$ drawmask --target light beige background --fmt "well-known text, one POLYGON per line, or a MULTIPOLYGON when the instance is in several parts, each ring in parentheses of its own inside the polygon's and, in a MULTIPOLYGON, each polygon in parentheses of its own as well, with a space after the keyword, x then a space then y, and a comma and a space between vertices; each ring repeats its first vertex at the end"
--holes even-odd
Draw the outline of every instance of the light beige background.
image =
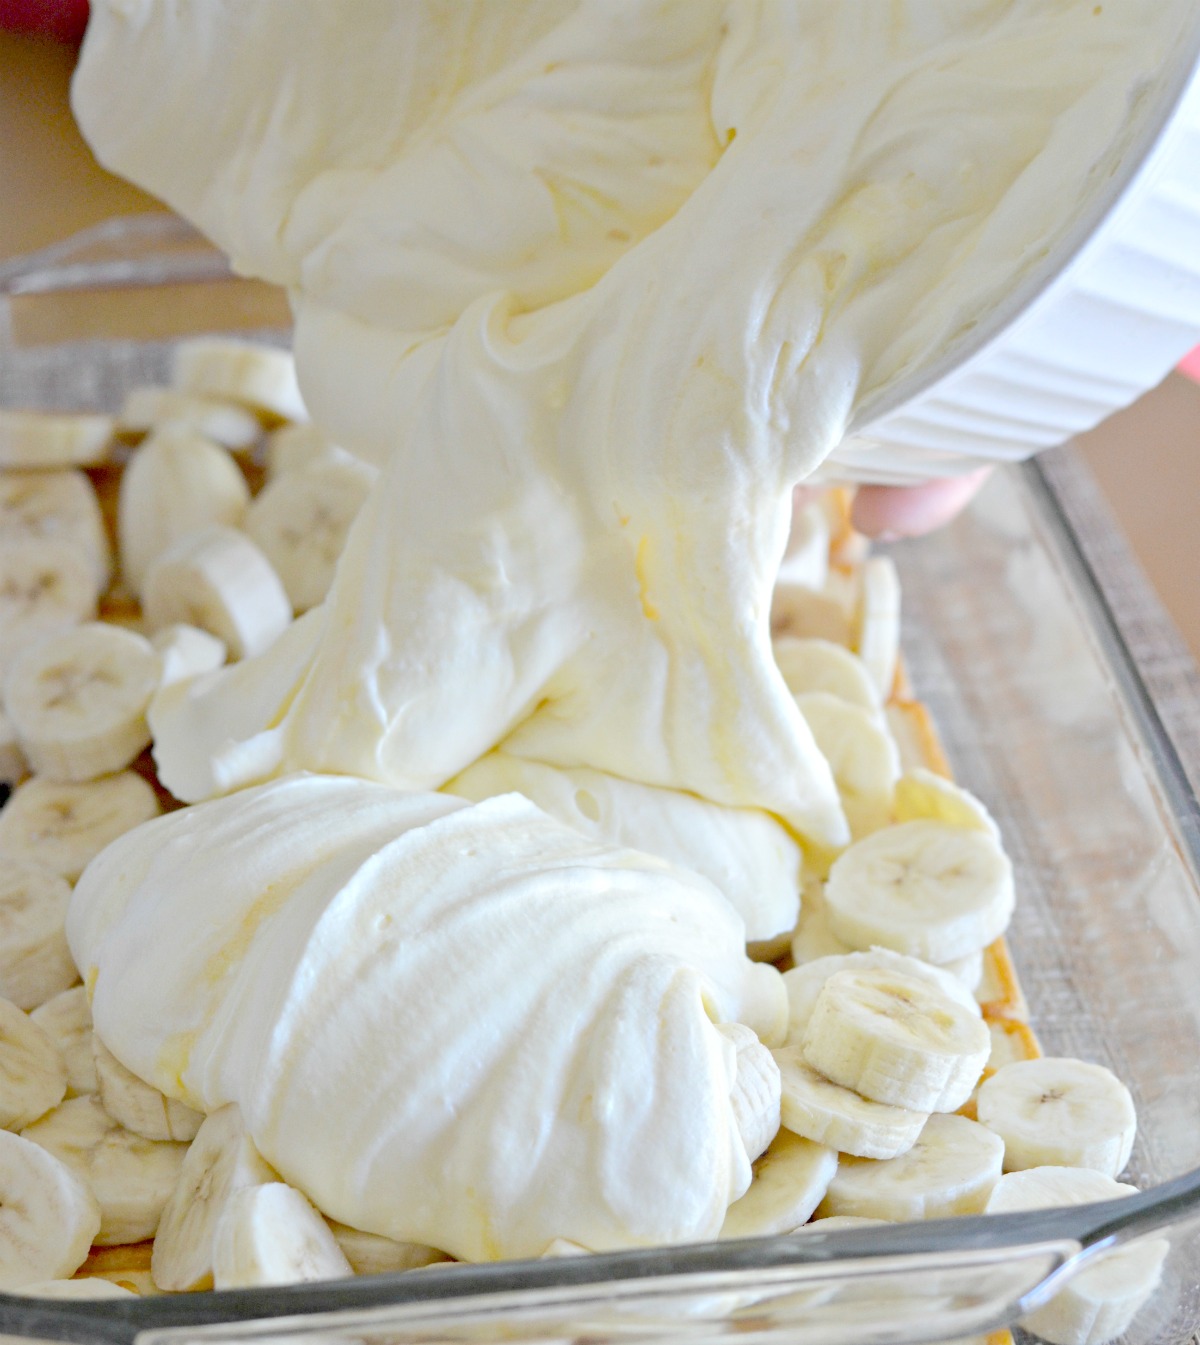
MULTIPOLYGON (((1139 558, 1196 657, 1200 660, 1200 387, 1174 374, 1160 387, 1080 441, 1085 454, 1139 558)), ((115 214, 160 208, 154 200, 101 170, 75 128, 68 106, 67 88, 74 57, 70 49, 0 34, 0 259, 50 243, 115 214)))

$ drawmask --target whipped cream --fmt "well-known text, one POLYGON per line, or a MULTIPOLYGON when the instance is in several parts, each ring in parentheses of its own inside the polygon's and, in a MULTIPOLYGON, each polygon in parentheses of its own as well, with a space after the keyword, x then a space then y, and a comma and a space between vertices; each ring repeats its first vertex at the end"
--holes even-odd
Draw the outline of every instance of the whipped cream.
POLYGON ((68 925, 69 946, 92 989, 95 1029, 122 1061, 170 1095, 206 1112, 236 1101, 262 1155, 327 1214, 360 1229, 438 1247, 466 1260, 539 1255, 556 1236, 598 1249, 716 1237, 728 1204, 750 1184, 750 1164, 730 1104, 736 1052, 716 1021, 742 1021, 776 1043, 786 1029, 787 995, 778 971, 745 958, 743 923, 711 884, 648 856, 588 841, 515 794, 473 806, 442 794, 403 793, 374 783, 300 775, 166 816, 119 839, 91 865, 77 887, 68 925))
POLYGON ((467 3, 97 0, 73 89, 75 112, 103 162, 159 194, 223 245, 239 269, 289 287, 300 385, 316 422, 381 475, 352 531, 329 596, 259 657, 169 690, 151 714, 160 778, 185 801, 214 800, 136 832, 89 869, 72 906, 72 949, 94 978, 97 1030, 126 1065, 195 1107, 239 1101, 262 1152, 324 1210, 347 1223, 474 1257, 535 1254, 554 1236, 598 1248, 710 1235, 749 1173, 729 1120, 730 1057, 710 1019, 756 1023, 743 921, 706 881, 608 844, 645 846, 712 878, 764 938, 793 919, 796 840, 834 851, 850 838, 833 777, 772 659, 768 616, 796 483, 818 468, 872 401, 952 347, 1010 285, 1037 264, 1117 159, 1130 114, 1170 40, 1177 10, 1156 0, 967 0, 949 5, 694 0, 467 3), (595 839, 586 841, 511 797, 469 807, 426 791, 444 787, 475 797, 517 787, 595 839))

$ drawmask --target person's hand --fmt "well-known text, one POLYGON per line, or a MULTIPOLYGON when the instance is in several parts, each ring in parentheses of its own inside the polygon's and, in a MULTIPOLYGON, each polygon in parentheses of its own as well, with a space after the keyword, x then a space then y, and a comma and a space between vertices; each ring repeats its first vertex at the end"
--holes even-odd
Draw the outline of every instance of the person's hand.
POLYGON ((851 522, 858 531, 870 537, 885 541, 922 535, 943 526, 959 513, 980 489, 989 476, 991 468, 985 467, 966 476, 937 480, 913 487, 863 486, 858 489, 852 507, 851 522))

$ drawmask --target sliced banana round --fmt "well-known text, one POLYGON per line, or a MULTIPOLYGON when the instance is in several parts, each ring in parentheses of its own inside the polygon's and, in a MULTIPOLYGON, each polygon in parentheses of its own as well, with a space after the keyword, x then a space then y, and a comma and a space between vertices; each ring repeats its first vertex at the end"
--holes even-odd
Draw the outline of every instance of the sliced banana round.
POLYGON ((818 996, 826 980, 834 974, 849 970, 879 969, 918 978, 925 981, 977 1017, 982 1016, 980 1007, 967 987, 949 971, 887 949, 875 948, 868 951, 826 956, 793 968, 784 974, 782 979, 788 999, 789 1013, 788 1040, 799 1040, 808 1023, 818 996))
POLYGON ((147 577, 153 562, 182 538, 215 525, 239 526, 251 498, 245 477, 227 450, 210 440, 176 427, 166 427, 153 434, 134 452, 121 478, 118 507, 118 534, 122 573, 128 586, 145 601, 147 577))
POLYGON ((48 1112, 62 1101, 67 1088, 67 1072, 64 1060, 48 1034, 15 1005, 0 998, 0 1128, 10 1131, 20 1130, 48 1112))
POLYGON ((853 838, 858 839, 886 826, 890 819, 894 786, 900 770, 896 745, 877 715, 828 692, 818 691, 796 695, 795 700, 822 754, 829 762, 853 838))
POLYGON ((185 623, 176 623, 155 632, 149 641, 162 662, 159 688, 172 685, 220 668, 226 662, 227 650, 223 641, 209 632, 185 623))
POLYGON ((267 436, 265 457, 268 482, 286 474, 303 469, 330 454, 343 453, 323 431, 311 423, 299 423, 281 426, 267 436))
POLYGON ((802 639, 790 636, 783 636, 773 641, 773 651, 776 663, 792 695, 822 692, 836 697, 869 712, 878 713, 882 708, 879 693, 862 660, 844 646, 819 638, 802 639))
POLYGON ((772 597, 770 624, 772 636, 776 639, 786 636, 801 639, 819 639, 847 647, 851 645, 852 631, 851 610, 841 595, 792 583, 783 582, 776 585, 772 597))
POLYGON ((806 1062, 799 1040, 792 1039, 773 1052, 781 1077, 781 1121, 785 1129, 844 1154, 875 1158, 891 1158, 906 1151, 915 1142, 927 1118, 926 1114, 871 1101, 825 1078, 806 1062))
POLYGON ((720 1239, 781 1235, 793 1232, 808 1220, 823 1198, 838 1166, 838 1152, 782 1128, 754 1166, 751 1185, 742 1197, 729 1206, 719 1235, 720 1239))
POLYGON ((107 586, 111 565, 110 549, 98 499, 89 478, 79 470, 0 473, 0 534, 6 541, 34 537, 57 538, 77 545, 92 559, 98 591, 107 586))
POLYGON ((216 1289, 272 1285, 343 1278, 354 1274, 349 1262, 322 1217, 300 1192, 280 1182, 238 1189, 229 1198, 216 1227, 213 1246, 213 1274, 216 1289))
POLYGON ((154 1236, 163 1210, 178 1181, 187 1146, 181 1143, 152 1141, 132 1133, 107 1114, 96 1095, 90 1095, 67 1100, 22 1132, 23 1136, 52 1153, 87 1182, 101 1206, 101 1226, 93 1241, 100 1247, 135 1243, 154 1236))
POLYGON ((998 843, 1001 838, 1000 829, 982 802, 964 788, 921 765, 904 772, 896 783, 894 798, 894 816, 896 821, 933 820, 956 826, 988 832, 998 843))
MULTIPOLYGON (((326 1222, 355 1274, 364 1275, 405 1271, 451 1260, 443 1251, 421 1244, 395 1241, 384 1236, 356 1229, 328 1218, 326 1222)), ((587 1254, 587 1249, 557 1238, 542 1256, 562 1254, 587 1254), (557 1242, 577 1248, 575 1252, 550 1252, 557 1242)))
MULTIPOLYGON (((1125 1333, 1138 1312, 1160 1283, 1169 1245, 1166 1239, 1141 1239, 1121 1248, 1094 1256, 1047 1304, 1022 1319, 1023 1327, 1055 1345, 1099 1345, 1125 1333)), ((987 1204, 985 1213, 1003 1213, 1107 1201, 1137 1194, 1137 1188, 1082 1168, 1042 1167, 1008 1174, 1000 1178, 987 1204)))
POLYGON ((53 997, 31 1012, 31 1020, 44 1030, 55 1044, 63 1058, 67 1069, 67 1098, 97 1092, 98 1086, 92 1047, 92 1017, 85 987, 76 986, 53 997))
POLYGON ((21 859, 5 856, 0 864, 0 995, 24 1011, 32 1010, 75 984, 79 977, 65 937, 65 916, 71 893, 70 885, 57 874, 21 859))
POLYGON ((1006 1064, 980 1086, 977 1103, 978 1120, 1004 1139, 1006 1172, 1046 1166, 1087 1168, 1113 1178, 1127 1165, 1136 1133, 1136 1112, 1128 1088, 1109 1070, 1103 1066, 1071 1058, 1048 1057, 1006 1064))
POLYGON ((301 469, 287 473, 270 482, 255 499, 246 513, 244 528, 272 564, 283 583, 294 610, 299 614, 324 601, 351 526, 369 492, 375 475, 371 469, 348 458, 326 457, 301 469))
POLYGON ((984 968, 984 949, 979 949, 960 958, 941 964, 941 969, 953 975, 970 991, 975 992, 982 983, 984 968))
POLYGON ((84 783, 62 783, 35 776, 17 787, 0 813, 0 853, 37 863, 73 883, 96 854, 119 836, 159 814, 160 808, 152 787, 132 770, 84 783))
POLYGON ((970 1097, 989 1056, 992 1041, 985 1022, 923 979, 885 969, 844 970, 828 978, 821 988, 802 1038, 802 1049, 810 1065, 826 1077, 874 1101, 928 1113, 954 1111, 970 1097))
POLYGON ((794 964, 800 965, 831 956, 843 956, 854 951, 833 933, 824 899, 823 883, 812 875, 804 874, 799 917, 791 938, 791 951, 794 964))
POLYGON ((215 1228, 233 1193, 244 1188, 278 1182, 278 1174, 259 1154, 245 1127, 239 1108, 232 1103, 205 1117, 186 1156, 178 1182, 162 1214, 154 1244, 151 1266, 155 1284, 164 1291, 189 1291, 213 1287, 213 1251, 215 1228))
POLYGON ((151 741, 145 715, 161 676, 161 660, 147 639, 130 631, 102 622, 88 622, 50 637, 17 656, 9 671, 5 687, 5 707, 33 771, 51 780, 82 782, 116 772, 130 764, 151 741))
POLYGON ((124 1299, 138 1296, 134 1291, 110 1280, 98 1277, 84 1277, 72 1279, 54 1279, 27 1285, 10 1291, 20 1296, 64 1300, 124 1299))
POLYGON ((108 415, 48 413, 0 409, 0 468, 33 469, 91 466, 104 462, 109 457, 113 443, 114 419, 108 415))
POLYGON ((98 1037, 93 1035, 92 1045, 100 1100, 108 1114, 132 1132, 145 1138, 160 1141, 171 1140, 189 1142, 196 1136, 204 1119, 203 1114, 172 1098, 167 1097, 124 1066, 98 1037))
POLYGON ((996 940, 1008 925, 1015 901, 1011 864, 996 840, 986 833, 922 819, 886 827, 851 845, 833 864, 824 892, 832 927, 838 936, 858 949, 878 945, 941 965, 974 952, 996 940))
POLYGON ((118 436, 136 438, 152 432, 165 425, 199 435, 235 452, 250 450, 261 436, 261 428, 256 417, 245 409, 232 403, 160 386, 142 386, 131 389, 127 394, 116 424, 118 436))
POLYGON ((147 576, 144 593, 145 618, 152 632, 179 622, 200 627, 221 639, 234 659, 252 656, 265 650, 292 621, 292 608, 279 576, 255 543, 248 536, 229 527, 213 527, 183 538, 155 560, 147 576))
POLYGON ((819 1209, 823 1215, 846 1215, 878 1218, 896 1222, 938 1218, 982 1212, 993 1189, 1001 1176, 1004 1146, 997 1136, 976 1122, 958 1115, 931 1115, 916 1142, 904 1154, 883 1162, 843 1160, 819 1209))
POLYGON ((891 696, 899 657, 901 605, 901 589, 896 566, 889 556, 869 558, 861 568, 858 593, 853 615, 850 644, 869 671, 882 698, 886 700, 891 696))
POLYGON ((828 574, 831 536, 830 522, 822 503, 818 499, 794 511, 784 558, 777 574, 777 582, 801 585, 813 589, 820 589, 825 583, 828 574))
POLYGON ((100 590, 93 558, 75 542, 60 537, 0 539, 0 676, 18 652, 53 633, 95 616, 100 590))
POLYGON ((780 1128, 780 1072, 772 1055, 751 1029, 739 1023, 717 1024, 717 1030, 733 1044, 736 1052, 736 1065, 733 1085, 730 1092, 730 1102, 736 1124, 748 1158, 752 1162, 766 1150, 780 1128))
POLYGON ((290 352, 262 344, 223 338, 202 337, 183 342, 176 348, 171 380, 174 388, 245 405, 267 420, 303 421, 308 418, 297 384, 294 360, 290 352))
POLYGON ((98 1204, 85 1182, 54 1156, 29 1141, 6 1131, 0 1131, 0 1291, 13 1292, 24 1286, 71 1276, 85 1261, 101 1220, 98 1204))
POLYGON ((16 785, 28 772, 28 766, 8 716, 0 709, 0 785, 16 785))

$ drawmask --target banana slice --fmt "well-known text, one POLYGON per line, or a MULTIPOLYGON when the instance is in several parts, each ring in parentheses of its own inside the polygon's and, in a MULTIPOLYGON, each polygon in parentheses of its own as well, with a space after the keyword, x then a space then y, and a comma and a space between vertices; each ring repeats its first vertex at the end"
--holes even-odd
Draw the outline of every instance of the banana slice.
POLYGON ((825 1077, 872 1100, 927 1113, 954 1111, 969 1099, 989 1056, 992 1039, 982 1019, 920 978, 881 969, 840 971, 826 980, 819 993, 802 1038, 802 1049, 809 1064, 825 1077))
POLYGON ((113 443, 114 423, 112 416, 94 414, 54 414, 0 409, 0 468, 35 469, 93 466, 108 460, 113 443))
POLYGON ((216 1226, 213 1247, 213 1272, 216 1289, 282 1284, 342 1278, 353 1275, 351 1266, 324 1220, 300 1192, 280 1182, 242 1188, 231 1195, 216 1226))
POLYGON ((102 622, 89 622, 53 636, 20 654, 10 667, 5 690, 5 707, 26 756, 34 771, 51 780, 81 782, 118 771, 131 763, 151 741, 145 713, 161 678, 161 662, 148 640, 134 633, 102 622))
POLYGON ((8 716, 0 708, 0 785, 15 786, 28 772, 28 766, 20 747, 8 716))
POLYGON ((851 610, 841 595, 785 582, 776 585, 772 597, 770 627, 773 640, 784 636, 800 639, 819 639, 850 648, 852 636, 851 610))
POLYGON ((870 673, 883 700, 890 698, 895 680, 899 653, 901 592, 898 574, 892 558, 880 556, 869 559, 861 568, 858 593, 852 621, 850 646, 859 656, 870 673))
POLYGON ((279 1176, 258 1152, 248 1133, 237 1104, 229 1104, 204 1119, 183 1163, 179 1180, 164 1210, 155 1239, 151 1265, 155 1284, 164 1291, 211 1289, 213 1282, 213 1251, 215 1228, 233 1193, 244 1188, 277 1182, 279 1176))
POLYGON ((840 956, 827 956, 791 969, 782 978, 788 999, 789 1013, 788 1038, 798 1040, 803 1034, 821 990, 828 978, 842 971, 877 969, 917 978, 925 981, 978 1018, 982 1012, 970 991, 956 976, 944 969, 882 948, 875 948, 866 952, 855 952, 840 956))
POLYGON ((283 426, 268 435, 266 443, 266 468, 268 481, 273 482, 282 475, 302 469, 331 454, 351 456, 335 446, 325 433, 311 423, 298 423, 283 426))
POLYGON ((370 490, 375 474, 371 469, 350 459, 327 457, 301 469, 287 473, 270 482, 254 500, 247 512, 243 527, 278 572, 294 610, 299 614, 324 601, 350 528, 370 490))
POLYGON ((1071 1058, 1047 1057, 1004 1065, 979 1088, 977 1106, 979 1121, 1004 1139, 1006 1172, 1048 1166, 1087 1168, 1114 1178, 1128 1163, 1136 1131, 1136 1112, 1128 1088, 1106 1067, 1071 1058))
POLYGON ((854 951, 833 932, 824 898, 824 884, 809 873, 803 876, 799 917, 792 936, 791 947, 793 962, 799 966, 829 956, 843 956, 854 951))
MULTIPOLYGON (((1054 1345, 1099 1345, 1125 1333, 1139 1310, 1158 1287, 1169 1246, 1167 1239, 1143 1239, 1090 1259, 1046 1305, 1025 1317, 1021 1325, 1054 1345)), ((1000 1178, 987 1204, 985 1213, 1003 1213, 1114 1200, 1137 1193, 1137 1188, 1085 1169, 1065 1167, 1040 1167, 1006 1175, 1000 1178)))
POLYGON ((71 893, 70 885, 58 875, 21 859, 6 856, 0 864, 0 995, 25 1011, 33 1009, 75 984, 79 978, 65 938, 65 916, 71 893))
POLYGON ((0 813, 0 854, 26 859, 74 882, 92 858, 117 837, 159 814, 160 808, 152 787, 135 772, 127 771, 83 784, 54 782, 37 776, 18 786, 0 813))
POLYGON ((918 765, 902 774, 896 784, 894 796, 894 815, 897 822, 920 820, 936 820, 949 825, 984 831, 999 843, 1001 839, 1000 829, 983 804, 973 795, 953 782, 918 765))
POLYGON ((781 1124, 793 1133, 840 1152, 869 1158, 891 1158, 905 1152, 917 1140, 928 1115, 872 1101, 823 1077, 806 1062, 799 1040, 793 1038, 773 1052, 781 1077, 781 1124))
POLYGON ((67 1069, 67 1098, 97 1092, 98 1086, 92 1047, 92 1017, 85 987, 78 986, 62 992, 32 1011, 31 1020, 44 1030, 59 1050, 67 1069))
MULTIPOLYGON (((449 1257, 442 1251, 420 1244, 395 1241, 377 1234, 362 1231, 327 1218, 326 1222, 355 1274, 364 1275, 404 1271, 450 1261, 449 1257)), ((542 1255, 587 1254, 587 1249, 563 1239, 555 1239, 542 1255), (575 1248, 572 1252, 550 1251, 558 1244, 575 1248)))
POLYGON ((234 452, 252 449, 262 433, 257 418, 243 408, 232 403, 158 386, 143 386, 130 389, 116 423, 117 434, 126 438, 138 438, 165 425, 204 437, 234 452))
POLYGON ((836 1150, 813 1142, 787 1130, 780 1130, 766 1151, 754 1165, 752 1182, 746 1193, 729 1207, 719 1235, 721 1239, 789 1234, 802 1226, 821 1202, 837 1169, 838 1157, 836 1150))
POLYGON ((101 1209, 101 1226, 93 1241, 100 1246, 124 1245, 154 1236, 163 1210, 178 1181, 187 1146, 183 1143, 150 1141, 126 1129, 106 1113, 98 1098, 92 1095, 67 1100, 22 1132, 23 1136, 56 1156, 89 1185, 101 1209))
POLYGON ((7 541, 22 538, 52 537, 76 544, 93 560, 97 590, 107 587, 111 566, 110 550, 98 499, 88 477, 78 469, 40 472, 0 472, 0 536, 7 541))
POLYGON ((817 691, 796 695, 795 700, 821 752, 829 762, 853 838, 858 839, 886 826, 890 819, 894 786, 899 774, 899 758, 894 742, 878 718, 869 711, 827 692, 817 691))
POLYGON ((795 696, 818 692, 827 693, 869 712, 877 714, 881 708, 879 693, 862 660, 845 647, 824 639, 784 636, 773 641, 773 651, 776 663, 789 689, 795 696))
POLYGON ((0 1128, 10 1131, 20 1130, 44 1115, 61 1102, 66 1092, 67 1074, 65 1062, 48 1034, 15 1005, 6 1000, 0 1000, 0 1128))
POLYGON ((982 1212, 1001 1175, 1004 1147, 996 1135, 977 1123, 959 1115, 931 1115, 915 1144, 904 1154, 883 1162, 842 1160, 819 1210, 822 1215, 872 1217, 895 1222, 938 1218, 982 1212))
POLYGON ((291 605, 281 581, 268 560, 250 538, 230 527, 213 527, 181 539, 155 561, 146 578, 144 596, 145 617, 151 630, 182 622, 200 627, 223 640, 233 659, 253 656, 265 650, 292 621, 291 605))
POLYGON ((154 633, 149 641, 161 660, 160 688, 210 672, 224 665, 228 652, 223 641, 209 632, 184 623, 175 623, 154 633))
POLYGON ((730 1100, 734 1118, 748 1158, 753 1163, 767 1148, 780 1128, 780 1072, 771 1053, 752 1030, 739 1023, 717 1024, 717 1029, 734 1045, 736 1052, 736 1069, 730 1100))
POLYGON ((133 1290, 107 1279, 96 1277, 86 1277, 71 1279, 54 1279, 26 1285, 9 1291, 21 1296, 39 1298, 75 1300, 120 1299, 138 1296, 133 1290))
POLYGON ((18 651, 58 631, 95 616, 100 591, 94 561, 82 547, 70 540, 56 537, 0 539, 0 677, 18 651))
POLYGON ((821 501, 815 501, 794 512, 785 555, 778 572, 776 582, 799 585, 818 590, 825 584, 828 573, 831 536, 830 521, 821 501))
POLYGON ((993 942, 1007 927, 1015 903, 1011 864, 997 842, 986 833, 922 819, 886 827, 851 845, 833 864, 824 892, 834 933, 858 949, 877 945, 939 964, 971 954, 993 942))
POLYGON ((304 421, 308 418, 298 387, 293 357, 290 352, 271 346, 222 338, 204 337, 183 342, 176 348, 171 381, 176 389, 245 405, 266 421, 304 421))
POLYGON ((242 522, 250 497, 245 477, 226 449, 208 439, 174 427, 165 427, 148 438, 133 454, 121 478, 118 506, 118 537, 123 577, 131 590, 145 600, 147 577, 153 563, 182 538, 215 525, 237 526, 242 522))
POLYGON ((145 1082, 123 1065, 97 1036, 93 1035, 92 1043, 100 1101, 108 1114, 133 1133, 152 1140, 190 1141, 194 1139, 204 1119, 203 1115, 175 1099, 169 1098, 145 1082))
POLYGON ((98 1203, 84 1182, 59 1160, 28 1140, 0 1130, 0 1290, 11 1292, 46 1280, 69 1277, 85 1262, 90 1245, 101 1224, 98 1203))

